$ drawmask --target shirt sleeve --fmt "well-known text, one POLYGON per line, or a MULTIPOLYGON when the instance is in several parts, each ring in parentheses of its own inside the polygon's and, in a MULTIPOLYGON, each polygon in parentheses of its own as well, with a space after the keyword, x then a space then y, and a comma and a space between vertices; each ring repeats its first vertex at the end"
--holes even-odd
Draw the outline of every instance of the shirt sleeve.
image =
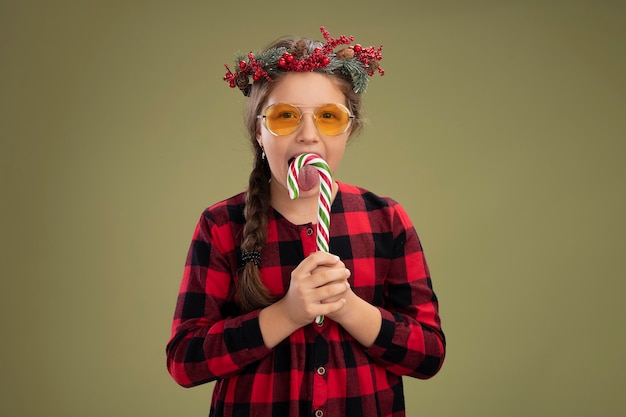
POLYGON ((168 371, 176 382, 185 387, 194 386, 239 373, 248 366, 270 353, 263 340, 259 325, 259 310, 242 315, 229 314, 228 310, 233 308, 229 297, 233 282, 234 271, 237 266, 230 222, 217 223, 209 211, 205 211, 196 227, 188 254, 176 306, 172 327, 172 334, 166 349, 168 371))
POLYGON ((417 234, 407 214, 401 206, 396 203, 391 206, 392 216, 394 248, 389 270, 385 282, 385 306, 379 307, 382 317, 382 324, 378 337, 367 352, 376 362, 382 365, 390 372, 400 375, 407 375, 422 379, 428 379, 438 372, 444 361, 446 344, 444 334, 441 327, 437 298, 434 292, 427 263, 417 234))

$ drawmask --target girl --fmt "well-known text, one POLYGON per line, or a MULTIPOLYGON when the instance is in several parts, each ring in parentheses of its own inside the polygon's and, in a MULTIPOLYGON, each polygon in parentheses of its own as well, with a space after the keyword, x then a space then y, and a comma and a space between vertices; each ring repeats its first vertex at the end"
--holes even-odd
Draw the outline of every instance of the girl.
POLYGON ((343 182, 331 181, 330 252, 316 251, 316 229, 319 186, 317 176, 304 172, 299 198, 292 200, 288 194, 287 172, 296 155, 315 154, 326 161, 332 173, 339 167, 348 139, 362 128, 361 99, 369 77, 380 69, 381 48, 352 45, 353 37, 333 38, 321 27, 325 43, 301 39, 282 39, 260 53, 239 56, 234 74, 229 68, 225 80, 248 96, 246 121, 255 157, 247 191, 205 209, 195 229, 184 272, 167 351, 168 370, 178 384, 189 387, 216 380, 210 416, 405 416, 402 375, 426 379, 437 374, 445 356, 445 340, 440 324, 438 304, 418 237, 404 209, 396 202, 343 182))

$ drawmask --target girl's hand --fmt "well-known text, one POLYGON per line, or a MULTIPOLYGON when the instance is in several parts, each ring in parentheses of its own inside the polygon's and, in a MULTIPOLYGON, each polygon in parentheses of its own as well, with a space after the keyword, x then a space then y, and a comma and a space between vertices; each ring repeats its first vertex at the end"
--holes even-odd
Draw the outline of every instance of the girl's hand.
POLYGON ((301 327, 311 323, 318 315, 328 315, 341 309, 346 303, 344 296, 349 289, 348 279, 351 273, 337 256, 323 252, 315 252, 306 258, 292 271, 290 285, 288 292, 280 301, 286 314, 297 327, 301 327))

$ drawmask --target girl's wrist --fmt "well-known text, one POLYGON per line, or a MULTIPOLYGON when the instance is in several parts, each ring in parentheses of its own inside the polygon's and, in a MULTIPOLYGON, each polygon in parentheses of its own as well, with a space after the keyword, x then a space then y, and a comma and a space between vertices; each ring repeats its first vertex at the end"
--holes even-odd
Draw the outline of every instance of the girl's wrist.
POLYGON ((262 309, 259 314, 259 323, 265 344, 270 350, 292 334, 296 330, 300 327, 293 321, 284 308, 282 300, 280 300, 275 303, 262 309))
POLYGON ((338 314, 331 317, 358 341, 366 347, 370 347, 374 342, 379 334, 382 321, 382 317, 379 309, 357 296, 354 292, 350 291, 346 298, 347 302, 345 306, 337 312, 338 314))

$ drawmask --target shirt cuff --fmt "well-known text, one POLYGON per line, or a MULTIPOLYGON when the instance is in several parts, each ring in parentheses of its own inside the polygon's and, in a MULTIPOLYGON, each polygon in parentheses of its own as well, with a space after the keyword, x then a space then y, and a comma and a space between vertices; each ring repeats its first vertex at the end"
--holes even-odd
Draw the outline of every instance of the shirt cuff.
POLYGON ((377 307, 381 314, 382 320, 379 333, 375 340, 373 345, 367 350, 368 354, 373 357, 385 359, 386 354, 393 345, 392 343, 395 332, 396 322, 394 315, 383 308, 377 307))
POLYGON ((230 355, 238 355, 245 354, 247 357, 251 355, 257 358, 265 355, 271 351, 265 345, 261 331, 259 321, 259 316, 260 310, 255 310, 228 321, 224 330, 224 342, 230 355))

